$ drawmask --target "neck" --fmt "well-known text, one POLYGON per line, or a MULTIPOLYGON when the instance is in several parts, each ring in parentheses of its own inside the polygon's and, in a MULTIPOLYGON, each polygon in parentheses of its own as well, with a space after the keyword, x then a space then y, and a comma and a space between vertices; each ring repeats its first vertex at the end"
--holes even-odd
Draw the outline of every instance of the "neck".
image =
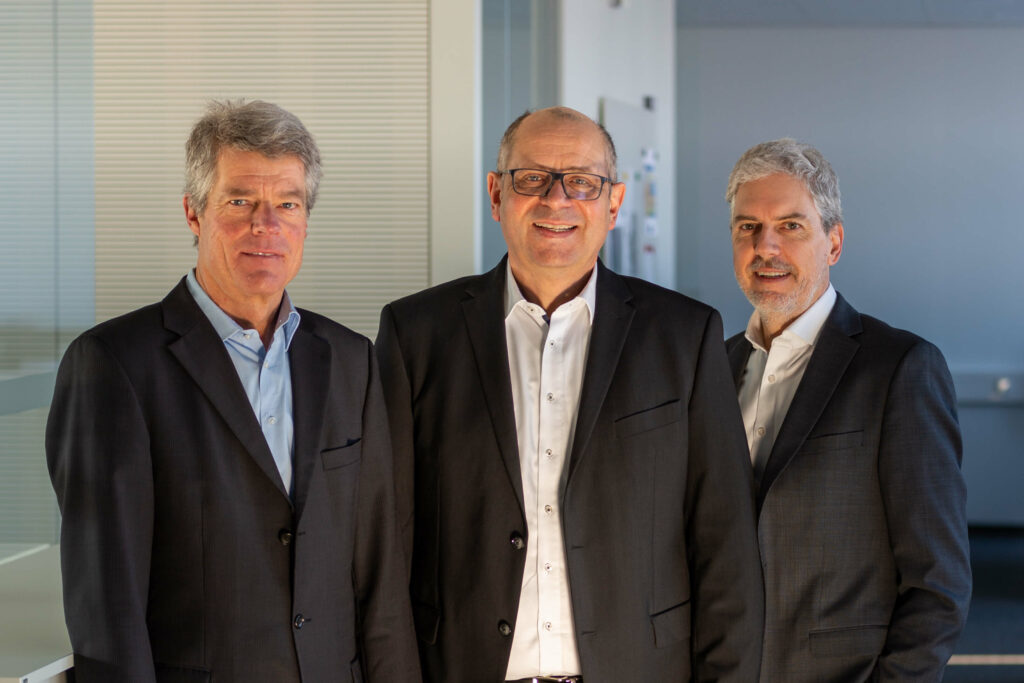
POLYGON ((244 329, 255 329, 259 334, 265 348, 269 348, 273 336, 278 310, 283 299, 283 294, 274 299, 270 298, 257 297, 241 300, 231 298, 218 289, 211 286, 197 267, 196 272, 196 278, 199 284, 215 304, 244 329))
POLYGON ((541 306, 548 314, 552 314, 559 306, 570 301, 580 294, 590 278, 593 271, 593 266, 580 277, 570 280, 566 278, 525 277, 512 265, 512 273, 525 299, 531 303, 541 306))

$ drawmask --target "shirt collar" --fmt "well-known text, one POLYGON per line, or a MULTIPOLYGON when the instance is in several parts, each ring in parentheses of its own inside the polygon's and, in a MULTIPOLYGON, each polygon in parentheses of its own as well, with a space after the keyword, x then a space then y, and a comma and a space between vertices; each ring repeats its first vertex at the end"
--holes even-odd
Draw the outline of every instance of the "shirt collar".
MULTIPOLYGON (((513 275, 510 264, 506 261, 506 285, 504 298, 505 310, 506 319, 520 303, 528 304, 525 299, 513 275)), ((586 284, 579 294, 572 301, 582 300, 587 307, 589 312, 591 324, 593 324, 596 308, 596 291, 597 269, 596 263, 586 284)))
MULTIPOLYGON (((778 338, 788 340, 791 346, 814 346, 823 326, 835 303, 837 295, 831 282, 824 293, 803 313, 786 327, 778 338)), ((761 320, 756 309, 749 319, 745 334, 746 339, 758 350, 768 352, 763 343, 761 320)))
MULTIPOLYGON (((197 304, 212 324, 217 335, 225 342, 236 335, 245 332, 241 326, 218 306, 199 284, 195 274, 195 269, 190 269, 186 277, 186 285, 197 304)), ((274 327, 275 331, 284 326, 285 348, 289 348, 300 321, 300 315, 293 305, 286 290, 282 297, 274 327)))

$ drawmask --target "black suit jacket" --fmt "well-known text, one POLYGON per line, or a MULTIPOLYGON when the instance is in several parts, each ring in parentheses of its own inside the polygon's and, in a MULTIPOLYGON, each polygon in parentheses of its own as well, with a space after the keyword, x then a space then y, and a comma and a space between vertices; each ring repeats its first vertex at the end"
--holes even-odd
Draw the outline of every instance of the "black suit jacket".
POLYGON ((83 682, 212 681, 419 681, 394 508, 392 465, 384 406, 369 340, 306 310, 290 347, 294 424, 294 502, 290 501, 259 425, 223 343, 182 281, 163 301, 99 325, 75 340, 62 359, 46 432, 47 461, 62 513, 61 551, 66 619, 75 655, 76 680, 83 682))
MULTIPOLYGON (((753 526, 751 480, 740 420, 723 347, 720 318, 712 308, 640 280, 617 276, 598 264, 596 308, 561 513, 574 618, 582 672, 587 683, 691 679, 750 682, 756 678, 760 648, 762 591, 753 526)), ((400 512, 411 554, 411 593, 425 679, 441 683, 490 683, 504 680, 512 638, 499 624, 515 625, 524 566, 526 526, 504 321, 505 261, 489 273, 451 282, 389 304, 383 311, 377 345, 395 448, 400 512)))
MULTIPOLYGON (((758 534, 765 581, 766 619, 761 681, 776 682, 939 681, 963 626, 971 590, 964 484, 960 471, 961 447, 952 380, 940 351, 925 340, 858 313, 839 295, 819 338, 771 452, 757 492, 758 534)), ((735 379, 738 386, 752 347, 741 333, 726 342, 735 379)))

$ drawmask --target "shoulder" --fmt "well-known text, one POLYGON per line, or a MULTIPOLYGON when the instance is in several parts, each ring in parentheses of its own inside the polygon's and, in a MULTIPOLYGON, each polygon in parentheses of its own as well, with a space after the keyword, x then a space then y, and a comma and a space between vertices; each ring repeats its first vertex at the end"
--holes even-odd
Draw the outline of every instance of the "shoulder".
POLYGON ((470 296, 472 292, 486 286, 485 278, 493 273, 482 275, 477 275, 461 277, 417 292, 391 302, 388 307, 397 313, 407 314, 427 308, 435 308, 456 303, 470 296))
POLYGON ((858 336, 862 350, 875 357, 888 357, 900 360, 908 360, 934 358, 942 359, 942 353, 933 343, 910 331, 892 326, 877 318, 860 313, 862 332, 858 336))
POLYGON ((636 277, 620 275, 609 270, 605 270, 602 274, 610 278, 613 282, 617 281, 623 285, 631 296, 631 302, 638 311, 657 313, 670 313, 674 315, 684 315, 690 317, 707 318, 713 315, 717 315, 717 311, 709 305, 681 293, 636 277))

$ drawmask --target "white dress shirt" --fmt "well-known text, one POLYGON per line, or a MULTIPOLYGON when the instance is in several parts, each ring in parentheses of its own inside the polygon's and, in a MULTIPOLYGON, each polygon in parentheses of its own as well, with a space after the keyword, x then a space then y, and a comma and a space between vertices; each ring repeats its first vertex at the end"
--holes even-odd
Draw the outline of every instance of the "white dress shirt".
POLYGON ((753 347, 745 368, 738 391, 738 396, 756 482, 760 480, 782 423, 805 371, 822 328, 836 301, 836 292, 830 283, 825 293, 771 342, 770 350, 764 347, 760 317, 755 309, 749 320, 745 336, 753 347))
POLYGON ((580 668, 574 628, 561 521, 561 503, 567 476, 567 463, 573 437, 596 300, 596 268, 578 297, 558 307, 549 317, 541 307, 525 300, 508 266, 506 274, 505 325, 528 536, 520 600, 506 678, 511 680, 539 675, 579 675, 580 668))

